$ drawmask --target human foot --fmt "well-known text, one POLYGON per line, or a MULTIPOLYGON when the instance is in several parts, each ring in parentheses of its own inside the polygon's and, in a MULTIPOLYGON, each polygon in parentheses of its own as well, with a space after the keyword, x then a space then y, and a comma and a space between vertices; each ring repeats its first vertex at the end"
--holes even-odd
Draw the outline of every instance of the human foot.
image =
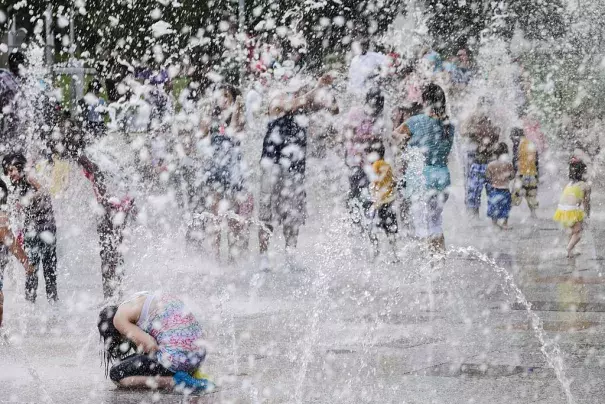
POLYGON ((173 379, 175 384, 175 389, 178 391, 191 394, 200 393, 205 393, 213 391, 215 389, 215 385, 207 379, 201 379, 195 378, 187 373, 182 371, 174 373, 173 379))

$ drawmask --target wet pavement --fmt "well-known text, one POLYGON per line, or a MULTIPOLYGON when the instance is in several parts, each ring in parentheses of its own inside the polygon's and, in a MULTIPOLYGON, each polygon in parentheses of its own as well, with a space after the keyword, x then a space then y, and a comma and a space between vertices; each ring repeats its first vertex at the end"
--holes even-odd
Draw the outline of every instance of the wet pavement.
MULTIPOLYGON (((258 273, 254 254, 239 264, 220 266, 185 247, 182 230, 166 211, 149 212, 147 224, 133 227, 127 253, 127 291, 162 289, 182 296, 206 327, 209 354, 204 368, 220 386, 218 392, 200 398, 142 391, 118 391, 104 376, 96 327, 96 314, 101 305, 99 263, 93 222, 86 202, 63 209, 58 206, 61 303, 51 308, 41 297, 33 308, 22 299, 23 277, 17 270, 6 275, 5 325, 0 333, 0 402, 29 403, 390 403, 568 403, 562 385, 541 350, 552 352, 556 340, 565 377, 571 380, 573 403, 604 403, 605 349, 602 342, 605 331, 605 279, 602 275, 605 252, 605 217, 594 216, 580 248, 582 255, 571 261, 564 257, 565 236, 550 219, 556 200, 547 193, 541 194, 540 220, 526 220, 527 208, 514 209, 509 232, 494 231, 487 219, 466 220, 459 188, 448 202, 445 216, 447 242, 452 248, 472 246, 486 254, 497 266, 480 260, 467 250, 452 251, 444 261, 429 262, 417 245, 399 243, 400 264, 391 263, 387 256, 375 262, 369 261, 367 240, 348 228, 338 200, 312 193, 309 208, 318 217, 333 217, 329 222, 312 219, 301 236, 298 260, 294 269, 283 265, 281 237, 277 237, 273 272, 258 273), (537 339, 531 318, 501 271, 509 271, 531 305, 544 330, 545 348, 537 339)), ((595 214, 602 199, 595 193, 595 214)), ((72 193, 84 192, 76 181, 72 193)))

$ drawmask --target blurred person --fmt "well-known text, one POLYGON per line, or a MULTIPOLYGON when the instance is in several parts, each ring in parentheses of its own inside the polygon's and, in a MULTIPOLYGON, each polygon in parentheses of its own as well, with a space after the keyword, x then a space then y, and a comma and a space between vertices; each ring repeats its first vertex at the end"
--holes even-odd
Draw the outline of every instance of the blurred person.
POLYGON ((389 57, 381 53, 370 51, 370 42, 368 38, 362 38, 356 44, 355 42, 353 51, 357 53, 351 60, 349 68, 349 74, 348 87, 350 91, 361 96, 370 88, 375 84, 374 79, 379 76, 382 70, 387 68, 389 61, 389 57))
POLYGON ((346 164, 349 168, 349 190, 347 203, 353 223, 363 226, 363 217, 372 203, 369 193, 370 180, 368 174, 371 170, 371 163, 368 159, 368 151, 378 144, 383 145, 384 138, 385 124, 383 117, 384 109, 384 97, 378 88, 372 88, 367 92, 363 107, 353 107, 349 112, 344 126, 345 134, 345 158, 346 164))
MULTIPOLYGON (((396 175, 397 181, 397 190, 399 206, 399 221, 401 228, 405 229, 410 232, 413 231, 413 222, 410 215, 410 205, 411 207, 410 196, 407 192, 407 186, 405 178, 406 164, 404 154, 397 150, 392 150, 396 161, 395 166, 397 169, 396 175)), ((415 103, 393 108, 391 119, 393 128, 397 128, 410 118, 421 113, 422 113, 422 105, 415 103)))
POLYGON ((372 210, 374 219, 372 225, 373 228, 370 232, 370 238, 374 247, 374 256, 377 257, 379 253, 378 238, 374 231, 374 227, 381 229, 386 233, 388 240, 393 252, 395 260, 397 260, 396 247, 396 240, 395 236, 398 231, 398 227, 397 216, 393 207, 393 204, 396 198, 395 181, 391 165, 385 161, 385 148, 383 143, 375 143, 369 146, 368 152, 372 170, 370 178, 371 210, 372 210))
POLYGON ((55 131, 49 145, 54 157, 73 161, 83 169, 84 176, 90 180, 95 198, 98 205, 97 218, 97 231, 99 238, 103 295, 106 300, 119 299, 121 295, 121 289, 124 259, 122 250, 123 234, 129 218, 135 209, 135 201, 132 193, 133 183, 135 179, 134 158, 125 153, 130 149, 126 145, 119 143, 117 138, 104 137, 92 145, 90 138, 85 135, 77 124, 67 114, 63 114, 59 127, 55 131), (112 152, 112 148, 120 148, 120 154, 129 161, 124 162, 118 159, 112 152))
POLYGON ((2 120, 2 145, 5 153, 9 153, 13 151, 21 151, 25 149, 24 141, 22 134, 19 128, 23 121, 23 109, 27 107, 24 97, 23 88, 26 84, 27 76, 27 58, 23 52, 19 50, 15 50, 9 54, 8 63, 8 71, 4 70, 0 73, 1 106, 2 120))
POLYGON ((19 50, 17 50, 10 53, 8 60, 8 65, 9 71, 13 74, 15 78, 19 79, 21 81, 25 80, 26 73, 27 59, 24 53, 19 50))
POLYGON ((483 189, 487 187, 487 180, 485 174, 488 164, 495 159, 494 152, 499 139, 499 129, 494 126, 489 118, 481 115, 473 132, 467 135, 474 146, 475 151, 469 150, 469 156, 470 168, 467 174, 466 189, 466 207, 473 216, 478 217, 483 189))
POLYGON ((9 252, 14 255, 17 259, 24 267, 26 271, 26 277, 34 276, 36 269, 30 265, 26 254, 17 238, 11 231, 10 226, 9 218, 6 212, 7 208, 8 187, 4 181, 0 179, 0 263, 0 326, 2 325, 4 308, 3 279, 4 272, 9 260, 9 252))
POLYGON ((98 138, 104 135, 106 131, 105 118, 107 114, 106 101, 101 97, 102 85, 98 79, 93 79, 90 83, 88 87, 86 96, 78 102, 80 110, 83 115, 83 128, 90 133, 94 138, 98 138))
POLYGON ((424 113, 412 117, 407 120, 395 130, 393 135, 402 151, 406 149, 409 159, 405 174, 406 186, 411 199, 411 206, 410 210, 416 235, 420 239, 425 240, 429 249, 433 252, 443 252, 445 248, 445 241, 442 222, 443 207, 449 196, 448 189, 451 183, 448 159, 453 143, 454 129, 446 112, 446 98, 443 89, 437 85, 432 83, 425 86, 422 91, 424 113))
POLYGON ((213 236, 216 258, 220 259, 221 234, 220 227, 222 220, 222 215, 229 211, 240 217, 227 217, 229 232, 228 236, 229 250, 228 254, 230 262, 247 248, 249 239, 247 218, 239 213, 246 215, 251 213, 249 207, 251 195, 246 188, 242 153, 240 147, 245 124, 244 107, 240 91, 231 85, 223 84, 216 91, 216 98, 210 119, 202 119, 202 133, 204 145, 205 163, 204 199, 205 210, 213 215, 214 219, 205 220, 204 226, 207 234, 213 236))
POLYGON ((574 257, 573 251, 575 247, 581 239, 585 219, 590 216, 590 207, 591 185, 586 181, 587 167, 585 163, 576 157, 572 157, 569 164, 569 182, 565 187, 560 198, 558 206, 553 218, 557 222, 567 229, 570 229, 570 237, 567 246, 567 257, 570 258, 574 257))
POLYGON ((270 270, 270 265, 267 253, 274 220, 283 226, 283 230, 286 241, 286 253, 289 261, 297 244, 300 227, 304 224, 306 216, 306 196, 305 187, 307 134, 305 114, 324 107, 334 114, 338 113, 338 105, 333 102, 330 106, 320 102, 323 90, 331 84, 333 79, 330 75, 325 75, 319 79, 316 88, 302 95, 297 91, 281 93, 271 99, 269 105, 269 121, 263 143, 261 157, 261 185, 259 205, 259 218, 263 225, 259 230, 259 241, 261 257, 261 270, 270 270))
POLYGON ((3 174, 9 177, 11 182, 18 197, 16 204, 18 210, 24 211, 23 238, 23 243, 28 259, 35 271, 27 276, 25 286, 25 296, 28 301, 35 302, 37 296, 38 280, 38 272, 42 266, 45 282, 47 299, 52 303, 58 300, 57 286, 56 223, 50 193, 42 187, 34 177, 29 174, 27 167, 27 161, 24 155, 18 152, 5 155, 2 161, 3 174))
POLYGON ((530 217, 535 219, 537 216, 536 212, 539 205, 537 198, 539 179, 539 156, 537 146, 530 140, 525 135, 523 130, 519 128, 513 128, 510 135, 513 146, 513 164, 516 174, 516 179, 513 185, 513 203, 517 206, 521 204, 524 197, 526 199, 530 212, 530 217))
POLYGON ((204 393, 214 390, 214 385, 201 375, 200 368, 206 356, 201 325, 180 298, 164 293, 140 292, 118 305, 111 305, 102 309, 98 318, 97 325, 104 347, 103 352, 107 375, 120 388, 144 388, 170 390, 188 393, 204 393))
POLYGON ((0 135, 3 141, 0 145, 0 154, 11 152, 18 141, 18 132, 16 131, 17 117, 15 105, 15 98, 19 90, 20 84, 16 77, 10 72, 4 69, 0 69, 0 117, 1 121, 0 128, 0 135))
POLYGON ((514 169, 512 164, 509 160, 509 151, 506 143, 500 142, 495 151, 496 160, 489 163, 486 170, 486 176, 489 185, 488 190, 488 207, 487 214, 492 220, 493 225, 505 230, 509 229, 508 225, 508 221, 512 203, 512 199, 510 189, 511 181, 514 177, 514 169))
POLYGON ((151 118, 150 129, 165 129, 174 114, 174 103, 170 94, 171 82, 168 73, 164 69, 158 73, 153 75, 149 78, 149 82, 151 89, 145 94, 145 98, 151 107, 151 118))

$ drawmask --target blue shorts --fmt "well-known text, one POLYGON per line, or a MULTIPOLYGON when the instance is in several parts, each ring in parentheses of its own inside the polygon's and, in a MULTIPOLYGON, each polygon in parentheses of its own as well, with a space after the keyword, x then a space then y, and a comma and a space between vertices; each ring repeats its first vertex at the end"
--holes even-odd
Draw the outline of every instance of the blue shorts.
POLYGON ((511 192, 507 189, 498 189, 489 187, 488 192, 488 207, 487 214, 489 218, 496 219, 507 219, 509 216, 511 210, 512 202, 511 192))
POLYGON ((483 188, 487 185, 486 174, 487 164, 472 163, 468 174, 466 194, 466 206, 471 209, 479 209, 481 204, 481 195, 483 188))

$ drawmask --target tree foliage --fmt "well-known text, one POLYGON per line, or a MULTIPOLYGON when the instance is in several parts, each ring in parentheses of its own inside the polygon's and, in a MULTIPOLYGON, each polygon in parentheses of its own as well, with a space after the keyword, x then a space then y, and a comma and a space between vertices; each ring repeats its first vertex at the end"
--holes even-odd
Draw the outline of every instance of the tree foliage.
MULTIPOLYGON (((97 0, 93 2, 76 2, 65 0, 52 1, 55 42, 63 53, 67 52, 69 28, 65 23, 73 12, 75 24, 75 40, 79 54, 89 55, 91 59, 104 60, 117 56, 130 60, 137 60, 147 64, 162 64, 166 59, 179 60, 188 52, 194 55, 194 59, 203 63, 224 64, 226 59, 233 59, 235 42, 242 42, 235 35, 238 29, 238 1, 228 0, 213 0, 201 2, 190 0, 171 1, 165 0, 97 0)), ((320 65, 326 54, 341 52, 349 48, 349 43, 361 35, 381 35, 401 10, 403 0, 271 0, 246 0, 245 22, 248 33, 255 37, 279 43, 287 51, 293 48, 304 48, 309 64, 320 65)), ((19 27, 25 27, 32 38, 37 20, 43 20, 43 15, 49 3, 39 0, 23 1, 21 7, 10 7, 8 3, 1 6, 9 16, 16 15, 19 27)), ((4 28, 9 28, 5 21, 4 28)))
POLYGON ((565 11, 561 0, 516 0, 502 1, 480 0, 425 0, 426 9, 432 15, 428 22, 429 29, 436 41, 437 47, 449 51, 477 42, 483 35, 498 34, 510 39, 517 27, 523 30, 526 38, 531 39, 546 40, 563 36, 565 32, 566 23, 565 18, 565 11))

